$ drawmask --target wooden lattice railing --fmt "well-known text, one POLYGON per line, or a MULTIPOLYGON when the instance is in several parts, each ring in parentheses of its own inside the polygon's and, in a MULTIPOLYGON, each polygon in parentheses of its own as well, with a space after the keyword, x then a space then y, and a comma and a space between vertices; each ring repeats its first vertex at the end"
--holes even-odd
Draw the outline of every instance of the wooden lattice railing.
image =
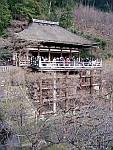
POLYGON ((11 66, 0 66, 0 72, 8 72, 16 68, 16 66, 9 65, 11 66))
POLYGON ((27 60, 22 60, 19 62, 19 66, 21 67, 30 66, 34 68, 40 69, 44 70, 42 69, 51 69, 49 70, 53 69, 57 69, 55 70, 61 69, 65 69, 63 70, 68 69, 74 69, 74 70, 78 68, 87 68, 85 69, 90 68, 98 68, 102 67, 102 60, 98 60, 85 62, 83 61, 79 62, 73 61, 68 62, 62 61, 41 61, 40 59, 38 60, 31 60, 33 61, 27 60))

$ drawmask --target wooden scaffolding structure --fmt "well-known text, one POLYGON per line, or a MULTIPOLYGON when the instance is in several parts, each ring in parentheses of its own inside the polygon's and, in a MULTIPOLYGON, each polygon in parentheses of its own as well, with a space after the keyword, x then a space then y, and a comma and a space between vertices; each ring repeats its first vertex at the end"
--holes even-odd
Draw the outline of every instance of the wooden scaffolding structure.
MULTIPOLYGON (((63 111, 67 112, 71 110, 72 112, 75 108, 75 104, 77 99, 78 96, 79 98, 80 93, 85 94, 94 95, 96 92, 99 96, 101 93, 102 87, 102 69, 95 70, 91 69, 92 70, 79 70, 76 72, 74 72, 72 73, 68 71, 64 72, 50 72, 42 73, 43 75, 36 81, 32 87, 34 89, 33 96, 32 94, 34 104, 36 107, 39 114, 45 114, 52 113, 54 114, 58 112, 59 111, 63 111)), ((37 76, 39 73, 40 72, 37 72, 37 76)))

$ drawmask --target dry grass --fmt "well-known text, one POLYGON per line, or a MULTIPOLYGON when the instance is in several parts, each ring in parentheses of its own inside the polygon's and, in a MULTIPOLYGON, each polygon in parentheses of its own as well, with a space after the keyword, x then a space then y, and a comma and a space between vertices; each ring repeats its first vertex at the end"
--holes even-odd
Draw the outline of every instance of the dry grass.
POLYGON ((78 7, 75 7, 74 12, 75 19, 74 22, 75 27, 80 29, 82 31, 86 33, 92 34, 105 40, 109 43, 108 44, 107 48, 112 52, 113 46, 113 41, 112 43, 113 35, 113 13, 103 12, 102 12, 91 7, 89 9, 88 5, 87 7, 85 7, 81 5, 78 9, 78 7))

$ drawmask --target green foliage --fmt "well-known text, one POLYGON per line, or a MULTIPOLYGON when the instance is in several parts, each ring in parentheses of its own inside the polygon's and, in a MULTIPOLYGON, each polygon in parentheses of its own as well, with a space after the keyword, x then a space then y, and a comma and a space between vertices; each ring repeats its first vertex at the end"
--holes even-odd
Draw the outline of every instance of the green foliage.
POLYGON ((63 7, 64 5, 62 13, 60 20, 60 22, 59 22, 62 27, 66 28, 70 28, 72 25, 73 15, 72 11, 74 6, 74 4, 73 0, 69 0, 71 1, 68 0, 67 1, 63 1, 63 7))
POLYGON ((64 9, 64 10, 61 16, 60 21, 59 23, 61 24, 59 25, 65 28, 70 28, 72 25, 72 18, 73 20, 72 13, 68 10, 64 9))
POLYGON ((108 59, 112 57, 113 57, 113 54, 108 50, 104 50, 103 53, 102 57, 104 58, 102 59, 108 59))
MULTIPOLYGON (((75 0, 77 1, 71 0, 1 0, 0 3, 0 34, 3 34, 4 29, 8 27, 10 22, 11 18, 19 20, 26 20, 24 19, 30 20, 33 18, 45 19, 53 21, 59 21, 61 26, 65 28, 69 28, 72 26, 73 14, 74 3, 82 3, 85 5, 91 5, 99 8, 105 11, 111 11, 111 10, 113 7, 113 3, 111 0, 107 1, 109 0, 75 0)), ((106 42, 102 42, 102 46, 104 47, 105 43, 106 42)), ((89 35, 85 35, 83 35, 88 37, 86 38, 90 38, 89 35)), ((79 32, 78 30, 77 32, 79 32)))
POLYGON ((47 8, 46 9, 47 5, 47 4, 46 0, 41 0, 43 1, 39 0, 19 0, 21 1, 15 0, 8 0, 9 8, 11 11, 11 13, 14 19, 22 19, 24 18, 31 19, 31 18, 46 14, 45 11, 47 8))
MULTIPOLYGON (((74 0, 51 0, 51 4, 50 13, 49 20, 55 21, 59 21, 60 25, 61 26, 65 28, 70 28, 72 26, 73 14, 72 9, 73 11, 74 5, 74 0), (57 12, 55 11, 58 10, 57 12)), ((50 5, 50 0, 49 3, 50 5)))
POLYGON ((102 10, 103 11, 107 11, 108 12, 113 11, 113 1, 111 0, 76 0, 77 3, 83 3, 85 5, 93 6, 97 8, 98 9, 102 10))
POLYGON ((88 49, 87 50, 83 49, 81 49, 80 53, 81 51, 81 58, 88 58, 86 57, 90 58, 91 57, 90 53, 88 49))
POLYGON ((11 18, 10 11, 8 9, 8 5, 6 0, 1 0, 0 3, 0 36, 2 34, 5 28, 7 28, 7 27, 9 24, 11 18))
POLYGON ((33 18, 44 19, 54 21, 60 21, 60 25, 63 27, 68 28, 72 26, 72 23, 73 15, 72 11, 74 7, 74 0, 1 0, 0 3, 0 34, 3 34, 4 29, 8 27, 10 22, 11 18, 13 19, 20 20, 26 20, 26 19, 30 21, 33 18))
MULTIPOLYGON (((99 43, 99 47, 103 50, 102 55, 103 59, 107 59, 113 57, 113 54, 108 50, 106 50, 107 43, 108 42, 99 37, 95 36, 91 34, 87 34, 83 32, 80 31, 79 28, 73 28, 75 29, 71 28, 71 32, 72 32, 85 38, 89 40, 92 40, 99 43)), ((91 56, 89 50, 84 51, 86 50, 81 50, 81 57, 85 58, 88 57, 93 57, 95 56, 91 56)))

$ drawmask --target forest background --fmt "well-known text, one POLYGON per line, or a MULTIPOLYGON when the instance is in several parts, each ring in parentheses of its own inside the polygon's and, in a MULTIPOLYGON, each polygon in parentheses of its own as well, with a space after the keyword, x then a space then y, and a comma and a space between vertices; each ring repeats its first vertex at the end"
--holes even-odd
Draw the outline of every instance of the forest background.
POLYGON ((10 23, 12 19, 21 20, 27 20, 31 21, 32 18, 36 18, 49 20, 54 21, 59 21, 61 26, 63 27, 68 28, 72 26, 73 18, 73 12, 72 10, 74 9, 75 5, 78 5, 78 8, 80 4, 91 6, 103 11, 112 12, 113 10, 113 1, 111 0, 1 0, 0 3, 0 33, 3 34, 4 29, 10 26, 10 23))

